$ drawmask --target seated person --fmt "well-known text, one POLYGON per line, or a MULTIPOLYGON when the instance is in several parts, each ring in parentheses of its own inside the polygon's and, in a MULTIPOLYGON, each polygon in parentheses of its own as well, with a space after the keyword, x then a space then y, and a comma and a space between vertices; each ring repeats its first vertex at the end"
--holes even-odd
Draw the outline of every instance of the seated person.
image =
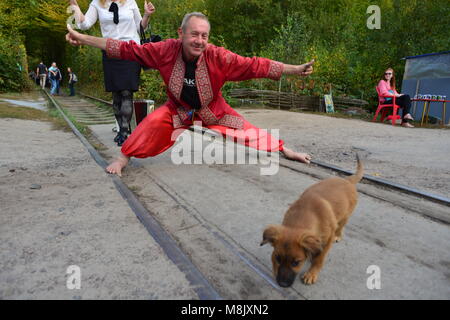
MULTIPOLYGON (((384 73, 383 77, 379 82, 377 87, 380 94, 384 96, 389 95, 396 97, 395 104, 402 108, 402 126, 411 128, 414 127, 410 122, 414 120, 410 113, 411 105, 411 100, 409 95, 405 94, 400 94, 396 91, 395 86, 395 79, 394 72, 392 68, 388 68, 384 73)), ((392 104, 392 98, 380 98, 382 104, 392 104)))

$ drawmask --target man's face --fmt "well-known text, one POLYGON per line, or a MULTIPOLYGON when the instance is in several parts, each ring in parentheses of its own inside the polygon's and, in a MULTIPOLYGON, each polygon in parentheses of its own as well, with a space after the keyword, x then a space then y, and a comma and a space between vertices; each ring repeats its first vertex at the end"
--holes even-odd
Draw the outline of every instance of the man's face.
POLYGON ((184 32, 180 27, 178 31, 179 37, 182 41, 184 57, 186 59, 189 61, 193 60, 199 57, 206 48, 208 41, 210 28, 209 23, 205 20, 194 16, 189 19, 184 32))

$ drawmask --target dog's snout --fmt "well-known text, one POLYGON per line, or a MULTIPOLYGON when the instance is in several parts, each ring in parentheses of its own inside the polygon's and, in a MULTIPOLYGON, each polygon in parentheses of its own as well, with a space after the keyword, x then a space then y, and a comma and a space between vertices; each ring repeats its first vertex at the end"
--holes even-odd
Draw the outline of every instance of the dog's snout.
POLYGON ((282 267, 280 268, 279 268, 277 277, 276 278, 278 284, 282 287, 290 287, 293 283, 294 282, 296 277, 296 273, 292 270, 290 268, 282 267))
POLYGON ((277 280, 278 285, 281 287, 282 287, 286 288, 291 286, 293 282, 292 280, 291 282, 282 280, 281 281, 277 280))

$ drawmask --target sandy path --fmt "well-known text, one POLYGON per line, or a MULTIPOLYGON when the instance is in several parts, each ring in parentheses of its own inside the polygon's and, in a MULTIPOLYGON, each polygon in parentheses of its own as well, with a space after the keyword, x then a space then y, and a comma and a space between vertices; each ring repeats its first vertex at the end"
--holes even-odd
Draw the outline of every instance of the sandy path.
POLYGON ((352 119, 341 119, 318 115, 266 109, 251 110, 247 109, 239 109, 240 113, 251 122, 263 128, 280 129, 280 137, 285 140, 286 145, 301 151, 310 153, 317 160, 333 164, 348 170, 354 170, 355 158, 355 150, 365 156, 364 162, 367 174, 373 175, 415 188, 444 196, 450 198, 450 130, 446 129, 406 128, 352 119))
POLYGON ((13 119, 0 119, 0 126, 5 133, 0 138, 0 299, 197 299, 186 278, 168 259, 162 250, 154 241, 116 190, 111 180, 93 160, 77 138, 71 133, 52 130, 50 123, 13 119), (78 265, 81 270, 81 289, 68 290, 66 283, 69 276, 66 272, 70 265, 78 265))

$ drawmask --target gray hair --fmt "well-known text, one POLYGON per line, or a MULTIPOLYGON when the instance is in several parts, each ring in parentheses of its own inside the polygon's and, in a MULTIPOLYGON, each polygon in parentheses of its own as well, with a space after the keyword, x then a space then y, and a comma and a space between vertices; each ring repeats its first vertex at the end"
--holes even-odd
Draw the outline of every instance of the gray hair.
POLYGON ((209 26, 210 26, 209 20, 208 20, 207 16, 200 12, 192 12, 185 15, 182 21, 181 28, 184 33, 185 33, 187 24, 192 17, 196 17, 204 20, 207 21, 209 26))

